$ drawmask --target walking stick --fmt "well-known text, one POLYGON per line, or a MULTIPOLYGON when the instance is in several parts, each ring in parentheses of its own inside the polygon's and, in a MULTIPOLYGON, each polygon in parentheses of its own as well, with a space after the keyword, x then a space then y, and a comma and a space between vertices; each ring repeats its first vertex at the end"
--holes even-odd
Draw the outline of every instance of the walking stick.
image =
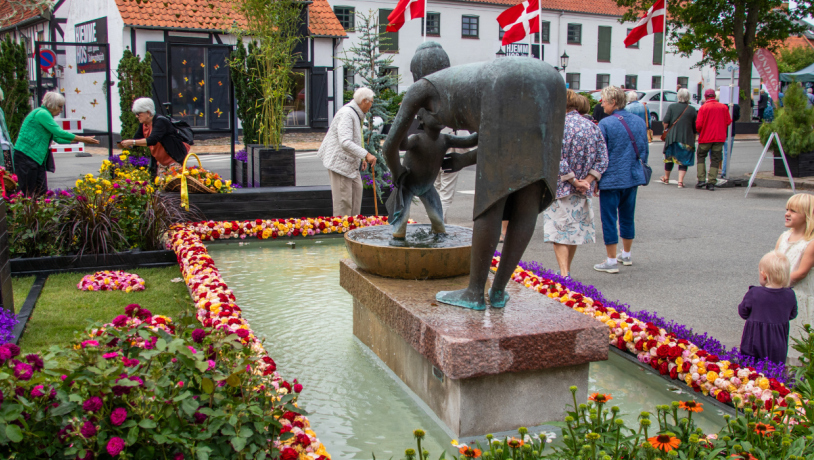
POLYGON ((375 166, 371 164, 371 170, 372 178, 374 193, 374 211, 375 217, 378 217, 378 212, 377 191, 375 175, 375 166))

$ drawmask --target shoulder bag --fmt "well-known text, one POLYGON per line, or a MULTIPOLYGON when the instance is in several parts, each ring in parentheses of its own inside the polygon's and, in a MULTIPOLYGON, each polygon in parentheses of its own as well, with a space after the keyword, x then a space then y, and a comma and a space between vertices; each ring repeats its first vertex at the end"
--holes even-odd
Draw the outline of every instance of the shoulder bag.
POLYGON ((622 116, 618 115, 614 115, 621 123, 626 130, 632 143, 637 159, 640 164, 642 168, 645 180, 644 186, 648 185, 650 181, 652 173, 652 170, 650 166, 641 160, 639 150, 632 132, 622 116))
POLYGON ((672 124, 670 128, 664 130, 662 134, 661 135, 661 139, 662 141, 666 141, 667 133, 668 135, 669 129, 670 129, 675 126, 680 119, 683 114, 689 107, 689 102, 686 108, 683 110, 678 118, 672 124))

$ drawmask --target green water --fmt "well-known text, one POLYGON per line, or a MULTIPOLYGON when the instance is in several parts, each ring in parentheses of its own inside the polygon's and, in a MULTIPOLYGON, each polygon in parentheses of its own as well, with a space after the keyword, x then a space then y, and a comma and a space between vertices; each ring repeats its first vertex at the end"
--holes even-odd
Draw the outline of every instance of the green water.
MULTIPOLYGON (((263 242, 211 244, 208 249, 225 281, 234 292, 245 316, 258 336, 266 338, 265 347, 286 379, 296 379, 304 385, 301 401, 318 436, 335 459, 356 458, 360 459, 402 457, 405 448, 413 447, 412 430, 421 428, 428 432, 424 444, 436 459, 442 449, 449 449, 451 439, 432 416, 428 415, 383 366, 352 334, 352 298, 339 284, 339 259, 348 257, 342 239, 328 239, 317 242, 297 239, 294 250, 285 242, 263 242)), ((590 364, 590 392, 610 393, 630 426, 639 426, 634 422, 640 410, 654 410, 654 405, 692 398, 692 394, 674 392, 670 383, 612 354, 609 361, 590 364)), ((693 416, 707 432, 717 432, 723 421, 716 408, 705 405, 706 412, 693 416)))

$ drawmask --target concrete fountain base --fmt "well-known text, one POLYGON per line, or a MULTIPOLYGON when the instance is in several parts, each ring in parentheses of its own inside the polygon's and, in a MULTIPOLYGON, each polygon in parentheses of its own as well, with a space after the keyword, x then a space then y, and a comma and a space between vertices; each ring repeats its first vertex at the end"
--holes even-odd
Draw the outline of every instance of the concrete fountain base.
POLYGON ((505 309, 490 308, 479 312, 437 303, 434 296, 438 291, 461 289, 468 284, 468 276, 434 280, 401 280, 372 275, 360 269, 351 260, 341 260, 340 265, 340 285, 354 297, 354 335, 367 346, 460 438, 516 429, 521 426, 536 426, 548 421, 563 420, 567 404, 572 403, 569 386, 579 386, 578 402, 587 399, 589 362, 606 360, 608 353, 608 331, 605 325, 570 309, 551 299, 511 282, 507 288, 511 298, 505 309))

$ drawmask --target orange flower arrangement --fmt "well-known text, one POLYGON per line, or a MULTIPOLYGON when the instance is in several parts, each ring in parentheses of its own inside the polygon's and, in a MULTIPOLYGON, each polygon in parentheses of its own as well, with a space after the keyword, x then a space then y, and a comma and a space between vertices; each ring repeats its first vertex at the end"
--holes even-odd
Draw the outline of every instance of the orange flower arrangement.
POLYGON ((686 410, 689 412, 702 412, 703 410, 702 405, 704 404, 691 399, 690 401, 683 401, 679 403, 679 408, 686 410))
POLYGON ((754 431, 762 436, 768 435, 770 433, 775 431, 774 427, 765 423, 757 423, 755 426, 754 431))
POLYGON ((469 458, 479 458, 481 455, 481 451, 482 450, 473 448, 466 446, 464 446, 459 449, 459 453, 464 457, 469 458))
POLYGON ((521 439, 516 438, 512 437, 507 441, 507 445, 512 448, 518 448, 523 446, 525 442, 521 439))
POLYGON ((677 438, 669 434, 660 434, 662 435, 655 436, 648 439, 648 442, 656 448, 665 452, 668 452, 676 448, 680 445, 681 441, 677 438))
POLYGON ((609 394, 593 393, 588 399, 595 402, 599 404, 603 404, 613 399, 611 395, 609 394))

